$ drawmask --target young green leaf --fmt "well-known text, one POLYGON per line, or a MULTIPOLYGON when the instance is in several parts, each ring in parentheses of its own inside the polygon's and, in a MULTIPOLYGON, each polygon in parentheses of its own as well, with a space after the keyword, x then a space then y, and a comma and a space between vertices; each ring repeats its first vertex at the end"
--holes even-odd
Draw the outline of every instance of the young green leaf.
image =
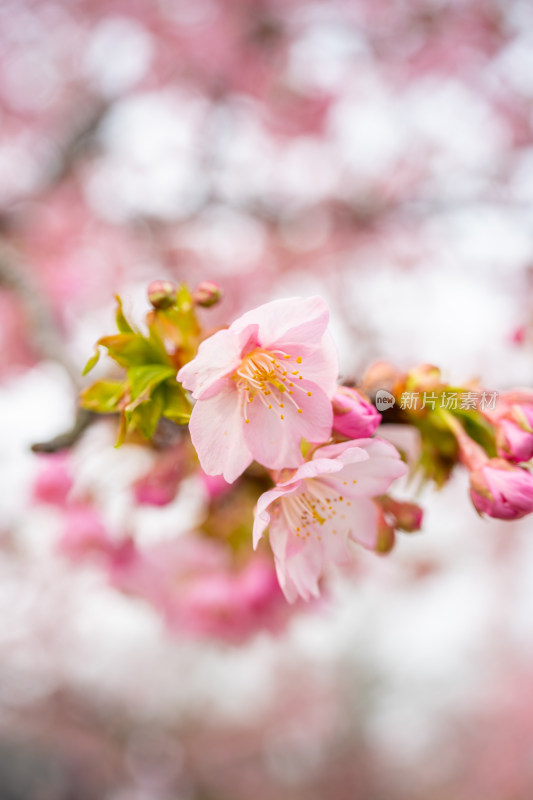
POLYGON ((157 387, 148 401, 143 402, 135 406, 131 403, 126 409, 126 418, 129 428, 139 430, 142 435, 147 439, 151 439, 154 435, 164 407, 164 398, 163 387, 157 387))
POLYGON ((161 383, 171 377, 175 378, 176 372, 175 368, 159 364, 147 364, 147 365, 132 367, 128 370, 128 377, 131 393, 131 397, 134 401, 139 398, 148 399, 153 390, 161 383))
POLYGON ((156 352, 149 341, 140 334, 134 333, 122 333, 103 337, 97 341, 97 345, 104 347, 108 350, 108 355, 120 365, 124 367, 141 366, 160 361, 160 354, 156 352))
POLYGON ((123 307, 121 298, 117 294, 115 297, 117 304, 116 314, 115 317, 118 330, 122 333, 135 333, 135 331, 126 318, 123 311, 123 307))
POLYGON ((80 403, 83 408, 99 413, 112 413, 118 409, 118 405, 124 393, 124 384, 120 382, 100 380, 96 382, 81 393, 80 399, 80 403))
POLYGON ((84 376, 90 372, 94 367, 98 361, 100 357, 100 351, 97 345, 95 347, 95 353, 90 357, 85 366, 82 372, 82 376, 84 376))
POLYGON ((164 393, 164 406, 163 415, 177 424, 187 424, 190 418, 191 412, 191 405, 184 391, 178 383, 169 381, 163 385, 164 393))

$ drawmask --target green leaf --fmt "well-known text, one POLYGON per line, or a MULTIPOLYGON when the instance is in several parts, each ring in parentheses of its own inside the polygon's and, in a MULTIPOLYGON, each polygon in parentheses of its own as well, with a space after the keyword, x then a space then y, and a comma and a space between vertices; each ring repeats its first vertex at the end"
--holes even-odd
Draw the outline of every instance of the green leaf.
POLYGON ((163 384, 164 396, 164 406, 163 415, 177 424, 187 424, 190 418, 191 412, 191 404, 181 386, 176 381, 163 384))
POLYGON ((143 366, 132 367, 128 371, 128 376, 131 392, 131 397, 134 402, 142 397, 141 402, 149 398, 153 390, 161 383, 171 377, 175 377, 176 372, 175 368, 159 364, 148 364, 143 366))
POLYGON ((109 356, 120 365, 127 368, 133 366, 141 366, 160 361, 159 354, 154 349, 148 340, 138 333, 122 333, 104 337, 98 340, 97 345, 107 348, 109 356))
POLYGON ((124 393, 124 384, 120 382, 100 380, 96 382, 81 393, 80 400, 82 407, 98 413, 111 413, 117 410, 120 401, 124 393))
POLYGON ((117 304, 116 317, 115 315, 116 322, 118 329, 121 333, 135 333, 134 328, 130 324, 124 315, 122 301, 120 297, 117 294, 115 297, 117 304))
POLYGON ((100 351, 97 345, 95 348, 95 353, 89 359, 84 368, 82 372, 82 376, 84 376, 90 372, 94 367, 98 361, 100 357, 100 351))
POLYGON ((125 410, 122 410, 120 417, 120 421, 118 435, 117 440, 114 446, 116 448, 120 447, 124 442, 126 435, 128 427, 128 420, 127 415, 125 410))
POLYGON ((139 430, 146 439, 151 439, 154 435, 164 407, 164 396, 163 387, 157 387, 148 402, 144 402, 131 409, 131 404, 126 409, 126 419, 129 428, 133 428, 139 430))

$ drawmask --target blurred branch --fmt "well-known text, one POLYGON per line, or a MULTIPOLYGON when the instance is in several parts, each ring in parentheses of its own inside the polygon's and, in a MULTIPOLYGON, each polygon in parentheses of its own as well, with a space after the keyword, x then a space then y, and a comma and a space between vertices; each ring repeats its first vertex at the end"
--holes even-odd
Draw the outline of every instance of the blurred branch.
POLYGON ((53 360, 60 364, 66 372, 77 392, 79 383, 79 372, 65 355, 64 346, 58 331, 53 315, 43 294, 33 285, 23 265, 22 259, 13 247, 0 238, 0 287, 13 291, 20 298, 28 313, 28 321, 32 336, 31 340, 32 345, 41 357, 53 360))
POLYGON ((70 430, 47 441, 33 444, 30 449, 36 453, 54 453, 68 448, 75 444, 83 433, 98 415, 92 412, 82 408, 78 408, 73 426, 70 430))
POLYGON ((69 120, 75 119, 76 123, 58 137, 60 144, 56 155, 50 161, 48 168, 44 171, 38 192, 44 192, 66 179, 82 156, 86 155, 95 141, 95 136, 102 121, 108 112, 111 103, 101 100, 97 100, 87 109, 80 113, 79 105, 73 114, 69 114, 69 120))

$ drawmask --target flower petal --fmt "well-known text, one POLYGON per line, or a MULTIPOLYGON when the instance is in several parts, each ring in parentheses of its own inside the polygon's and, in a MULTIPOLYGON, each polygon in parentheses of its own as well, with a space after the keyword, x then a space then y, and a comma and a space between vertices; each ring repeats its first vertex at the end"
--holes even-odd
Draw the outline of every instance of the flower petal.
POLYGON ((295 297, 277 300, 264 304, 247 312, 243 315, 230 326, 230 330, 239 331, 251 323, 257 323, 259 327, 258 335, 261 346, 268 347, 272 344, 278 344, 284 341, 306 345, 313 342, 318 346, 327 327, 329 320, 329 311, 326 303, 321 297, 316 296, 308 298, 295 297))
POLYGON ((258 462, 271 469, 294 468, 303 462, 300 446, 302 437, 312 442, 324 442, 330 437, 333 415, 330 401, 327 396, 321 389, 303 380, 298 390, 294 395, 295 402, 285 393, 281 396, 283 408, 273 399, 270 407, 258 398, 247 406, 247 414, 249 421, 244 434, 249 450, 258 462), (306 393, 312 389, 311 396, 306 393), (302 414, 297 410, 301 406, 302 414))
POLYGON ((267 510, 272 503, 277 499, 290 492, 291 488, 285 488, 277 487, 264 493, 260 496, 256 505, 255 512, 253 530, 253 546, 256 550, 259 541, 262 537, 264 532, 271 522, 271 515, 267 510))
POLYGON ((192 442, 198 454, 202 468, 209 476, 222 474, 227 483, 232 483, 246 468, 251 462, 253 458, 242 433, 244 426, 238 393, 233 383, 228 386, 224 386, 215 396, 197 401, 193 409, 189 425, 192 442))
POLYGON ((241 362, 243 349, 250 345, 250 341, 255 342, 258 329, 258 325, 249 325, 244 327, 237 332, 230 329, 218 331, 200 344, 197 355, 180 369, 177 377, 186 389, 191 391, 195 399, 208 399, 218 392, 223 385, 225 379, 237 369, 241 362))
POLYGON ((320 448, 315 452, 315 457, 338 457, 344 464, 344 468, 333 477, 324 478, 324 481, 339 491, 351 497, 371 497, 385 493, 395 479, 406 474, 407 466, 400 458, 398 451, 389 443, 379 438, 375 437, 371 439, 359 439, 320 448), (368 459, 362 462, 359 451, 361 448, 367 453, 368 459))
POLYGON ((351 508, 350 521, 350 538, 367 549, 374 550, 376 546, 378 535, 378 512, 375 504, 371 499, 363 498, 358 498, 353 504, 351 508))
MULTIPOLYGON (((318 581, 322 573, 323 563, 321 548, 312 543, 299 551, 283 559, 275 557, 276 570, 281 587, 288 601, 292 603, 299 596, 306 600, 319 596, 318 581)), ((276 540, 283 532, 276 526, 270 533, 271 540, 276 540)))

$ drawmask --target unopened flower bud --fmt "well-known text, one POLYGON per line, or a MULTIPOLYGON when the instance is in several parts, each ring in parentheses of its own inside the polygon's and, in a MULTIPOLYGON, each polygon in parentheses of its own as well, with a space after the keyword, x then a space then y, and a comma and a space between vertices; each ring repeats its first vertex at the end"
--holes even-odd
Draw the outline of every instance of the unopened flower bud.
POLYGON ((500 396, 496 407, 484 411, 484 414, 495 427, 495 436, 497 451, 499 456, 515 463, 529 461, 533 456, 533 398, 529 390, 515 390, 500 396))
POLYGON ((359 392, 355 389, 343 386, 338 386, 332 400, 334 416, 333 425, 333 430, 350 439, 365 438, 372 435, 381 422, 381 416, 374 406, 359 392))
POLYGON ((405 532, 414 532, 420 530, 423 518, 423 511, 417 504, 403 501, 399 501, 387 496, 383 496, 380 500, 380 504, 384 512, 392 517, 395 523, 395 527, 405 532))
POLYGON ((214 305, 221 300, 223 293, 219 285, 211 281, 203 281, 195 288, 192 294, 193 303, 202 307, 209 307, 214 305))
POLYGON ((520 467, 511 465, 508 461, 500 458, 491 458, 481 467, 470 474, 470 494, 474 505, 478 511, 495 518, 509 520, 518 519, 533 512, 533 475, 528 471, 520 467))
POLYGON ((533 433, 529 431, 512 419, 507 419, 503 418, 497 427, 496 432, 496 442, 498 453, 500 456, 516 463, 528 461, 533 457, 533 433))
POLYGON ((422 364, 411 370, 408 374, 406 384, 408 391, 431 391, 441 386, 441 374, 439 368, 433 365, 427 364, 422 364))
POLYGON ((163 310, 168 308, 176 302, 177 287, 173 282, 165 280, 155 280, 150 283, 147 292, 149 301, 154 308, 163 310))
POLYGON ((392 393, 394 388, 398 384, 403 383, 404 375, 394 366, 386 362, 376 362, 368 368, 361 381, 361 389, 367 394, 372 396, 380 389, 384 389, 392 393))

